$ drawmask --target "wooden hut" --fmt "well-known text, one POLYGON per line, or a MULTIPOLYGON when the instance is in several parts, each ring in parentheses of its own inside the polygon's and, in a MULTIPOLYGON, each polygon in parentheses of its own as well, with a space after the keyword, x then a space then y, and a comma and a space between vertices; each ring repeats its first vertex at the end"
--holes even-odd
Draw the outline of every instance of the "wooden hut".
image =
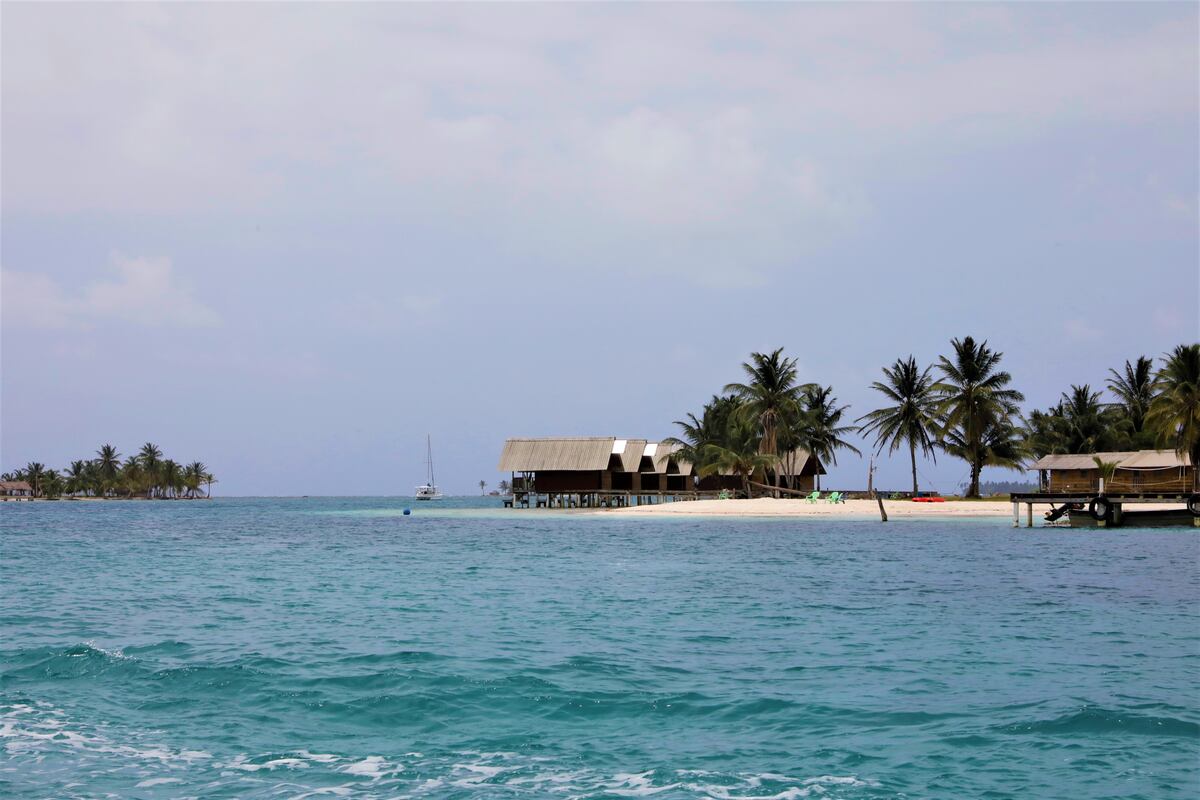
MULTIPOLYGON (((811 492, 815 487, 815 476, 819 474, 824 475, 826 471, 818 458, 804 449, 798 449, 780 456, 774 476, 769 476, 776 484, 799 491, 811 492)), ((706 491, 724 490, 738 492, 743 492, 745 488, 741 477, 728 470, 723 470, 717 474, 708 475, 699 479, 699 489, 706 491)))
POLYGON ((0 481, 0 499, 31 499, 33 496, 33 489, 30 483, 26 481, 0 481))
POLYGON ((615 437, 559 437, 555 438, 512 438, 505 442, 498 467, 500 471, 511 473, 514 493, 534 491, 552 493, 607 491, 612 489, 612 473, 610 469, 614 455, 615 437))
POLYGON ((1143 494, 1193 492, 1197 490, 1197 472, 1186 455, 1181 456, 1171 451, 1143 450, 1094 453, 1090 454, 1055 454, 1044 456, 1028 467, 1039 472, 1039 484, 1042 492, 1095 494, 1100 491, 1100 467, 1095 460, 1117 465, 1112 478, 1105 483, 1104 492, 1112 494, 1143 494))
POLYGON ((783 484, 798 491, 810 492, 815 489, 816 476, 828 474, 818 457, 806 450, 799 448, 780 456, 777 474, 783 484))
POLYGON ((677 459, 673 456, 679 447, 661 442, 647 442, 644 446, 639 467, 639 479, 643 493, 674 494, 695 491, 692 465, 688 462, 677 459))
POLYGON ((691 464, 674 459, 675 447, 647 440, 610 437, 508 438, 501 455, 499 469, 511 474, 515 502, 525 504, 531 495, 543 498, 547 504, 572 504, 591 505, 612 500, 623 504, 637 498, 644 500, 694 491, 691 464))

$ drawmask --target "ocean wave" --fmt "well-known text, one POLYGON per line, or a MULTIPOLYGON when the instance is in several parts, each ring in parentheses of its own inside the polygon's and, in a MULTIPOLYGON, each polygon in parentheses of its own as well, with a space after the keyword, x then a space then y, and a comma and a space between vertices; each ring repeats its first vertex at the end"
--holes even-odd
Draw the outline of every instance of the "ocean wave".
MULTIPOLYGON (((708 798, 712 800, 794 800, 807 797, 854 798, 878 796, 879 781, 857 775, 824 774, 800 776, 771 772, 730 773, 717 770, 655 768, 639 771, 604 771, 580 766, 576 760, 514 752, 457 751, 434 753, 407 752, 401 755, 335 753, 300 750, 220 757, 204 751, 181 750, 150 741, 145 735, 131 735, 131 741, 116 741, 109 732, 85 731, 72 724, 67 713, 46 703, 18 703, 0 707, 0 736, 10 761, 32 775, 58 752, 85 752, 94 757, 109 757, 108 763, 86 762, 102 770, 108 782, 121 776, 144 797, 195 795, 258 797, 371 797, 399 795, 445 797, 448 791, 524 798, 552 795, 584 799, 613 797, 708 798)), ((80 797, 80 783, 72 781, 47 790, 64 797, 80 797)))
POLYGON ((1002 733, 1018 735, 1025 734, 1046 735, 1111 734, 1195 738, 1200 737, 1200 723, 1174 717, 1141 714, 1133 711, 1110 709, 1092 706, 1085 706, 1075 711, 1051 719, 1009 724, 996 729, 1002 733))

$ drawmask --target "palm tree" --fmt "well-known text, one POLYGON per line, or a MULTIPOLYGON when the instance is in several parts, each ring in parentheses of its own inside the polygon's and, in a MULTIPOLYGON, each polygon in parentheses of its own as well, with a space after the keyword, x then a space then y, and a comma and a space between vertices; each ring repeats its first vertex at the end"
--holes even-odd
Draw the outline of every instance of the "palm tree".
POLYGON ((120 467, 120 454, 115 447, 109 444, 104 444, 97 452, 96 466, 100 485, 100 494, 107 494, 108 490, 115 484, 120 467))
POLYGON ((1156 377, 1158 392, 1151 403, 1145 419, 1146 427, 1155 433, 1159 447, 1172 447, 1178 455, 1188 455, 1195 474, 1200 472, 1200 343, 1177 346, 1173 352, 1163 356, 1163 365, 1156 377))
MULTIPOLYGON (((986 420, 975 443, 970 442, 963 427, 954 427, 943 432, 941 447, 950 455, 970 461, 972 457, 978 458, 979 470, 985 465, 1010 469, 1020 469, 1029 455, 1022 429, 1013 424, 1010 418, 986 420)), ((974 485, 968 489, 968 497, 979 497, 978 470, 972 470, 974 485)))
POLYGON ((155 488, 159 485, 162 453, 161 449, 151 442, 147 442, 142 447, 137 457, 141 462, 142 467, 148 480, 148 487, 147 492, 148 496, 153 496, 155 488))
MULTIPOLYGON (((837 406, 836 398, 832 394, 832 387, 822 387, 810 384, 803 392, 802 398, 809 429, 807 437, 807 449, 823 463, 836 466, 836 451, 844 448, 861 456, 861 451, 841 437, 857 430, 856 426, 839 424, 849 406, 837 406)), ((820 490, 820 475, 819 470, 816 476, 816 488, 820 490)))
POLYGON ((182 487, 182 471, 180 465, 172 460, 169 459, 162 462, 160 470, 161 476, 161 484, 165 493, 171 497, 176 497, 179 491, 182 487))
POLYGON ((43 489, 43 481, 46 474, 44 464, 37 462, 28 462, 23 471, 24 475, 23 480, 27 481, 31 486, 34 498, 42 495, 43 489))
POLYGON ((1058 408, 1062 432, 1065 438, 1066 453, 1086 453, 1117 450, 1129 445, 1132 433, 1129 421, 1121 418, 1123 412, 1100 402, 1101 392, 1092 390, 1089 384, 1071 385, 1069 393, 1062 394, 1058 408))
POLYGON ((729 428, 722 442, 707 445, 705 449, 705 464, 697 470, 701 477, 722 474, 733 474, 741 479, 743 490, 748 498, 751 494, 750 480, 753 476, 761 475, 778 464, 776 455, 760 452, 758 430, 754 420, 735 413, 729 417, 729 428))
POLYGON ((857 422, 868 421, 860 430, 861 434, 875 433, 876 454, 881 453, 886 444, 890 455, 906 443, 910 452, 911 471, 914 496, 918 493, 916 454, 918 447, 924 456, 935 459, 938 402, 929 366, 922 371, 911 354, 907 359, 897 359, 891 368, 883 367, 885 382, 872 382, 871 388, 881 393, 894 404, 873 411, 859 418, 857 422))
POLYGON ((1131 422, 1135 435, 1144 431, 1144 421, 1154 395, 1153 360, 1140 355, 1135 363, 1125 362, 1122 373, 1110 368, 1111 377, 1107 380, 1107 387, 1118 399, 1120 405, 1131 422))
POLYGON ((130 497, 144 491, 149 497, 149 480, 140 460, 137 456, 128 456, 121 467, 120 476, 126 495, 130 497))
POLYGON ((88 475, 86 463, 82 460, 74 460, 71 464, 67 471, 65 486, 66 493, 76 495, 82 492, 86 492, 88 488, 88 475))
POLYGON ((810 386, 796 384, 798 376, 795 359, 783 356, 783 347, 767 355, 752 352, 750 362, 741 364, 748 379, 748 383, 729 383, 723 390, 732 394, 742 403, 742 413, 756 421, 761 435, 759 442, 759 452, 774 456, 777 452, 777 426, 782 416, 794 410, 798 402, 799 394, 810 386))
POLYGON ((42 478, 42 490, 45 497, 52 498, 59 498, 63 492, 64 486, 64 482, 63 478, 57 470, 51 469, 45 472, 42 478))
POLYGON ((1018 413, 1017 404, 1025 399, 1021 392, 1008 388, 1012 375, 997 368, 1004 354, 989 349, 986 341, 978 343, 968 335, 963 340, 953 339, 954 357, 941 356, 937 365, 943 377, 933 386, 939 397, 939 414, 941 418, 941 437, 943 444, 951 433, 957 439, 951 452, 967 461, 970 466, 970 478, 967 497, 978 497, 980 473, 988 458, 987 437, 1001 432, 1016 431, 1010 420, 1018 413))
POLYGON ((740 409, 740 402, 732 395, 714 396, 703 408, 699 418, 690 412, 684 420, 676 420, 674 424, 681 429, 682 437, 667 437, 662 443, 676 447, 673 453, 676 460, 692 464, 697 473, 714 459, 712 447, 725 447, 729 445, 731 426, 740 409))
POLYGON ((479 487, 481 492, 481 496, 486 493, 486 483, 483 479, 479 483, 479 487))

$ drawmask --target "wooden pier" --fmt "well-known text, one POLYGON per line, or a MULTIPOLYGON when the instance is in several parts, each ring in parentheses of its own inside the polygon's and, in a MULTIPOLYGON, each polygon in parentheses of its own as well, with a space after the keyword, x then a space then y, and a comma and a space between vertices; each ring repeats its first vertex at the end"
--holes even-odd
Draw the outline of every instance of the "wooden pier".
POLYGON ((1179 517, 1186 525, 1186 515, 1190 516, 1192 525, 1200 528, 1200 493, 1186 492, 1132 492, 1098 493, 1094 491, 1061 491, 1053 492, 1015 493, 1011 495, 1013 516, 1013 527, 1021 527, 1021 505, 1025 506, 1026 527, 1033 527, 1033 508, 1035 504, 1045 504, 1051 506, 1044 518, 1048 521, 1055 521, 1067 515, 1086 513, 1094 522, 1096 527, 1119 527, 1128 522, 1132 524, 1137 521, 1135 515, 1151 513, 1135 509, 1140 505, 1179 505, 1179 517))

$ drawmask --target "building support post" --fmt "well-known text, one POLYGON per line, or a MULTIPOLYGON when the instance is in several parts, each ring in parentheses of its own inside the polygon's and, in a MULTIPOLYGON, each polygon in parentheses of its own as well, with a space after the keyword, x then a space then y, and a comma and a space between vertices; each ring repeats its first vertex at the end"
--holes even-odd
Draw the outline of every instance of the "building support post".
POLYGON ((1014 500, 1012 503, 1012 508, 1013 528, 1020 528, 1020 504, 1014 500))
POLYGON ((1123 508, 1122 504, 1118 503, 1113 505, 1113 527, 1121 527, 1123 523, 1123 508))
POLYGON ((1027 526, 1025 527, 1032 528, 1033 526, 1033 503, 1031 502, 1027 504, 1027 526))

